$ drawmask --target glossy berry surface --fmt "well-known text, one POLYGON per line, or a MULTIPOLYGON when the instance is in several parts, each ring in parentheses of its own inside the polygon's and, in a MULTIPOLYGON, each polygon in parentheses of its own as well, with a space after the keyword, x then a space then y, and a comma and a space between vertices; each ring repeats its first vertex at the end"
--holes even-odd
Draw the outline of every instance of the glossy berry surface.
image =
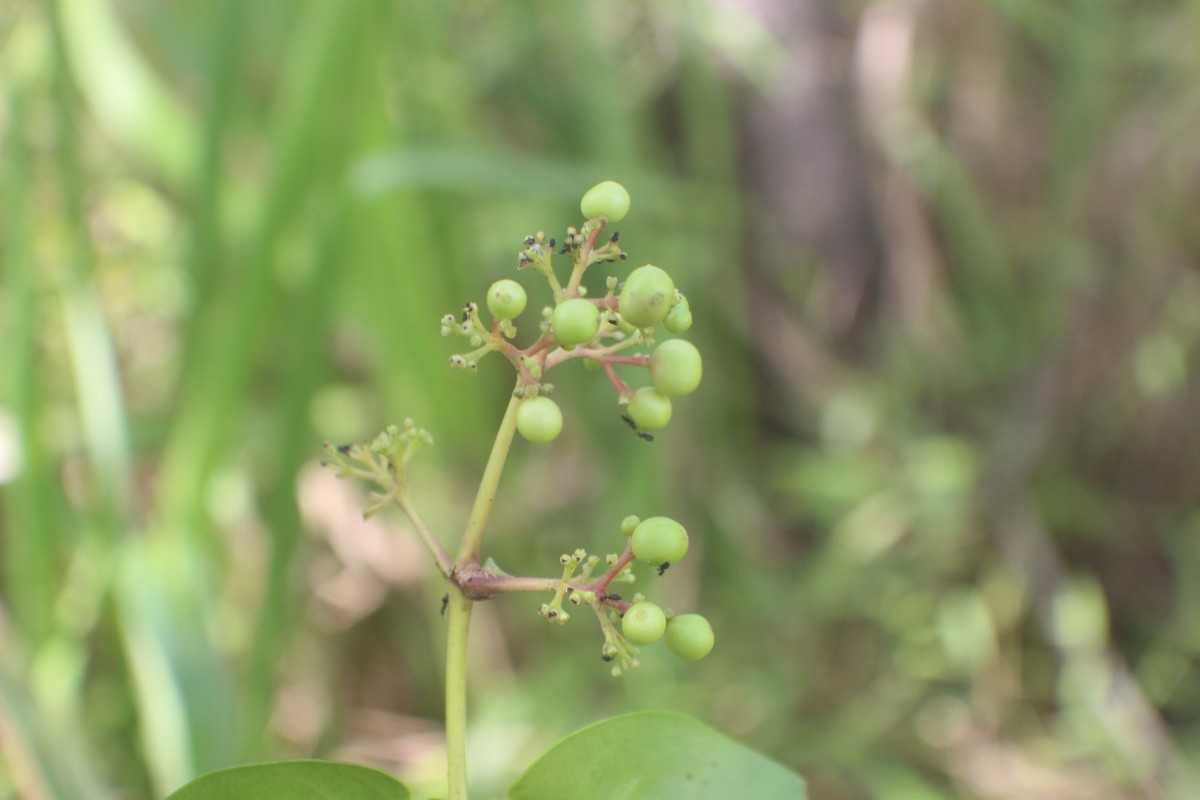
POLYGON ((671 401, 668 397, 651 387, 644 387, 634 392, 627 409, 629 415, 638 427, 647 431, 652 431, 662 429, 669 423, 672 413, 671 401))
POLYGON ((673 519, 660 516, 646 519, 639 524, 632 534, 631 545, 635 557, 641 561, 656 566, 676 563, 684 557, 688 549, 688 536, 684 527, 673 519))
POLYGON ((648 328, 662 322, 667 315, 675 298, 675 287, 671 278, 664 270, 652 265, 645 265, 632 271, 626 279, 620 295, 618 308, 621 315, 626 321, 639 328, 648 328))
POLYGON ((638 645, 649 645, 659 640, 663 635, 667 627, 667 621, 663 610, 656 604, 649 602, 640 602, 632 605, 626 612, 622 620, 622 631, 625 637, 631 642, 638 645))
POLYGON ((668 646, 677 656, 689 660, 697 660, 706 656, 712 650, 715 643, 714 633, 707 619, 698 614, 685 614, 671 618, 666 629, 666 638, 668 646))
POLYGON ((549 398, 540 396, 523 400, 517 410, 517 429, 524 438, 534 443, 543 443, 551 441, 559 435, 563 426, 563 417, 557 404, 549 398))
POLYGON ((584 298, 574 298, 562 302, 554 309, 551 319, 552 330, 559 343, 568 348, 591 341, 597 334, 600 324, 600 312, 597 306, 584 298))
POLYGON ((650 358, 649 369, 654 388, 664 395, 670 397, 683 396, 691 393, 699 386, 702 375, 702 362, 700 354, 696 347, 686 340, 676 339, 664 342, 656 348, 650 358))
POLYGON ((523 311, 527 302, 527 296, 523 287, 515 281, 510 279, 501 279, 492 284, 487 293, 487 306, 492 315, 498 319, 513 319, 523 311))
POLYGON ((631 201, 628 191, 620 184, 614 181, 606 180, 594 186, 585 193, 581 201, 581 211, 587 220, 605 215, 609 223, 616 223, 625 217, 629 210, 631 201))

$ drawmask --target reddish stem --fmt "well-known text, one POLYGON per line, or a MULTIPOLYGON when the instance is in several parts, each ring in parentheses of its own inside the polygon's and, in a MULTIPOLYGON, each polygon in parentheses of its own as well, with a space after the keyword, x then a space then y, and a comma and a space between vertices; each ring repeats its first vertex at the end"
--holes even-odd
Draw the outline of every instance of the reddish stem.
POLYGON ((549 334, 545 334, 527 348, 521 352, 526 356, 532 356, 548 348, 553 345, 554 341, 553 337, 549 334))
POLYGON ((627 565, 633 560, 634 556, 632 549, 631 539, 627 544, 625 549, 617 561, 599 580, 592 584, 580 588, 586 591, 594 591, 598 593, 604 593, 611 582, 622 570, 627 565))
POLYGON ((615 363, 632 365, 642 367, 648 367, 651 356, 644 354, 627 356, 609 355, 600 357, 593 359, 603 363, 615 363))
POLYGON ((607 359, 601 363, 606 373, 620 395, 625 396, 632 394, 632 391, 617 375, 611 364, 607 359))
POLYGON ((590 257, 595 241, 605 227, 602 225, 594 230, 582 246, 580 250, 580 261, 585 269, 589 266, 588 261, 590 257))

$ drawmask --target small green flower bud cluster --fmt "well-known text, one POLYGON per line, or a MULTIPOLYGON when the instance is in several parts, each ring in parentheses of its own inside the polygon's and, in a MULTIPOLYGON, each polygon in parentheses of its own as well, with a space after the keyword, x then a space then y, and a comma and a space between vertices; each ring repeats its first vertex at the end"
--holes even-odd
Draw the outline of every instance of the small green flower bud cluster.
MULTIPOLYGON (((596 557, 591 557, 582 549, 578 549, 570 554, 563 554, 560 558, 560 562, 563 566, 563 572, 553 600, 549 603, 540 605, 538 614, 557 624, 564 624, 570 619, 570 615, 562 606, 564 598, 569 598, 568 602, 578 605, 584 598, 575 599, 576 588, 570 585, 572 577, 581 564, 586 564, 585 570, 582 577, 586 577, 597 562, 596 557)), ((588 592, 593 598, 589 603, 594 602, 594 593, 588 592)))
POLYGON ((402 428, 392 424, 370 442, 335 446, 327 442, 324 447, 327 459, 322 461, 322 466, 332 466, 339 478, 353 477, 362 479, 374 485, 378 491, 372 495, 372 503, 364 513, 364 518, 368 518, 384 508, 407 489, 405 482, 408 463, 418 450, 434 444, 433 436, 426 430, 417 426, 412 419, 405 419, 402 428))

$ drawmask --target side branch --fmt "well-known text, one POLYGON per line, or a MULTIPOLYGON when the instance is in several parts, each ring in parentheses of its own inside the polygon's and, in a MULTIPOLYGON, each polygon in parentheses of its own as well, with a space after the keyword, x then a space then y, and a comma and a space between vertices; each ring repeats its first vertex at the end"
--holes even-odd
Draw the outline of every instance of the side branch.
POLYGON ((472 600, 486 600, 502 593, 529 593, 554 592, 562 582, 558 579, 550 578, 521 577, 491 574, 474 565, 467 565, 455 569, 448 579, 464 596, 472 600))
POLYGON ((410 500, 406 491, 394 493, 393 497, 397 505, 405 514, 421 539, 433 557, 443 577, 450 578, 454 567, 454 563, 450 555, 436 538, 421 518, 410 500))

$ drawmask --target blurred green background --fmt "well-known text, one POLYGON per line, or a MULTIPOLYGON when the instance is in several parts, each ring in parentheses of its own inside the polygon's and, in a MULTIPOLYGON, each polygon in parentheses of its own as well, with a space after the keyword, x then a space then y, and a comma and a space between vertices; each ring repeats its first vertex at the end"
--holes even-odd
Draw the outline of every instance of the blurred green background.
POLYGON ((393 769, 426 798, 442 785, 440 585, 398 515, 361 522, 362 494, 317 469, 321 441, 362 439, 409 415, 434 432, 439 445, 415 467, 417 505, 445 541, 455 541, 511 384, 507 365, 488 359, 475 376, 449 370, 437 320, 514 270, 522 236, 579 223, 578 196, 600 178, 628 186, 634 210, 619 227, 632 262, 666 266, 691 300, 707 378, 651 446, 624 429, 604 377, 567 366, 553 376, 568 424, 553 446, 516 445, 484 551, 513 573, 554 574, 563 550, 617 551, 625 514, 671 514, 692 531, 693 553, 651 590, 666 605, 705 612, 718 632, 717 651, 694 665, 651 651, 640 669, 615 682, 597 657, 601 638, 589 619, 547 627, 528 596, 481 604, 473 633, 470 768, 480 797, 494 797, 553 740, 607 714, 658 707, 691 713, 804 773, 821 800, 1197 798, 1200 748, 1200 361, 1200 2, 626 0, 405 2, 401 0, 0 0, 0 799, 159 798, 199 772, 256 759, 318 755, 393 769))

